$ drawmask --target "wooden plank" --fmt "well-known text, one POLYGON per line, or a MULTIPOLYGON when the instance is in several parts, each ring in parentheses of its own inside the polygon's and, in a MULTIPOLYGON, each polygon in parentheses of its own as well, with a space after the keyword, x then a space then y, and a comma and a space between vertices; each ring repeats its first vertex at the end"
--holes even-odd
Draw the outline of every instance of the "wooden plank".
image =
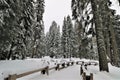
POLYGON ((49 70, 56 69, 57 66, 55 66, 50 68, 49 69, 49 70))

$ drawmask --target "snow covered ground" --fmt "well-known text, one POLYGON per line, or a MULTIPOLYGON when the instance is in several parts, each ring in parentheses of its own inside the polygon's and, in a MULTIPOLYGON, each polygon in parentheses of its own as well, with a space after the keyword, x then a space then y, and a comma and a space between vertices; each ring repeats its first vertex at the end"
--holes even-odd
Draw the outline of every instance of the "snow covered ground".
MULTIPOLYGON (((0 61, 0 80, 4 80, 4 77, 6 77, 10 74, 19 74, 24 72, 33 70, 38 69, 44 67, 48 65, 51 66, 55 66, 55 63, 58 63, 66 61, 70 61, 70 60, 74 61, 78 61, 80 60, 78 59, 61 59, 63 58, 59 59, 51 59, 47 57, 48 58, 36 59, 29 59, 25 60, 5 61, 0 61)), ((29 75, 18 79, 16 80, 82 80, 80 74, 80 65, 76 65, 75 63, 75 65, 68 67, 59 71, 51 70, 49 73, 49 75, 42 75, 40 72, 29 75)), ((86 70, 87 74, 92 73, 93 73, 94 76, 93 77, 94 79, 92 80, 120 80, 120 68, 115 67, 110 64, 109 63, 109 68, 110 72, 109 73, 105 72, 100 72, 99 69, 98 65, 96 66, 92 65, 88 66, 88 70, 86 70)), ((83 59, 79 61, 84 61, 87 62, 92 61, 92 62, 95 60, 89 60, 83 59)))
POLYGON ((73 65, 75 66, 71 66, 66 68, 59 71, 51 70, 49 74, 50 75, 43 75, 40 73, 36 73, 32 75, 30 76, 32 77, 27 76, 23 78, 17 80, 81 80, 80 72, 78 71, 80 71, 79 68, 80 70, 79 66, 73 65))
POLYGON ((100 72, 99 69, 99 67, 97 66, 93 66, 95 65, 88 66, 87 74, 88 73, 93 73, 94 76, 93 77, 94 79, 92 80, 120 80, 120 68, 115 67, 110 64, 109 63, 109 68, 110 72, 109 73, 102 71, 104 72, 100 72))

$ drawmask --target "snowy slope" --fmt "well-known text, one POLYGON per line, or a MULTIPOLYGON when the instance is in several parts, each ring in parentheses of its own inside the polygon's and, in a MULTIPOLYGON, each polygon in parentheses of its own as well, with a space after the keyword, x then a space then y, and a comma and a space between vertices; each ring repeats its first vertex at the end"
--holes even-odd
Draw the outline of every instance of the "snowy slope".
POLYGON ((120 68, 115 67, 110 64, 109 63, 109 68, 110 72, 109 73, 105 72, 101 72, 99 71, 99 67, 97 66, 92 66, 94 65, 88 66, 87 74, 88 73, 93 73, 94 77, 94 80, 120 80, 120 68))

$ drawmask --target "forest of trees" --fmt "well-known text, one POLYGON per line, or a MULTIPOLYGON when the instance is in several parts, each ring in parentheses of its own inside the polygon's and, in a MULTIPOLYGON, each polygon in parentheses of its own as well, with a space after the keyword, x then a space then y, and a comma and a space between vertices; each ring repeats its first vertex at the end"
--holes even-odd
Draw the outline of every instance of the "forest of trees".
POLYGON ((43 47, 45 47, 43 38, 44 38, 44 25, 43 21, 44 5, 44 0, 37 0, 36 2, 32 0, 0 0, 0 58, 1 60, 8 59, 13 59, 17 58, 22 59, 26 58, 28 56, 32 57, 39 56, 40 56, 40 53, 43 54, 42 52, 43 51, 44 51, 43 47), (42 49, 42 51, 40 50, 42 49))
POLYGON ((8 60, 13 59, 11 60, 20 59, 24 59, 28 57, 35 58, 39 58, 43 56, 47 56, 59 58, 61 57, 68 58, 74 57, 81 58, 94 59, 98 59, 99 61, 100 71, 105 71, 109 72, 108 63, 109 62, 113 65, 119 67, 120 65, 120 15, 116 15, 116 11, 110 8, 111 4, 110 0, 72 0, 71 3, 72 14, 72 18, 68 15, 69 16, 63 18, 62 32, 60 32, 60 27, 55 20, 51 24, 49 31, 45 34, 44 29, 44 24, 43 17, 45 4, 44 0, 0 0, 0 60, 8 60))

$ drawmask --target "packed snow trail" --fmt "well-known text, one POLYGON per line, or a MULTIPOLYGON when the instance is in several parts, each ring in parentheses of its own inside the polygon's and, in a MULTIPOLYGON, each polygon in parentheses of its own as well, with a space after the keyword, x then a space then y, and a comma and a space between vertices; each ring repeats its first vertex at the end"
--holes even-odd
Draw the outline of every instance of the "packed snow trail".
POLYGON ((21 78, 16 80, 82 80, 80 74, 80 65, 74 65, 60 70, 59 71, 51 70, 49 73, 49 75, 43 75, 39 72, 40 73, 37 73, 21 78))

